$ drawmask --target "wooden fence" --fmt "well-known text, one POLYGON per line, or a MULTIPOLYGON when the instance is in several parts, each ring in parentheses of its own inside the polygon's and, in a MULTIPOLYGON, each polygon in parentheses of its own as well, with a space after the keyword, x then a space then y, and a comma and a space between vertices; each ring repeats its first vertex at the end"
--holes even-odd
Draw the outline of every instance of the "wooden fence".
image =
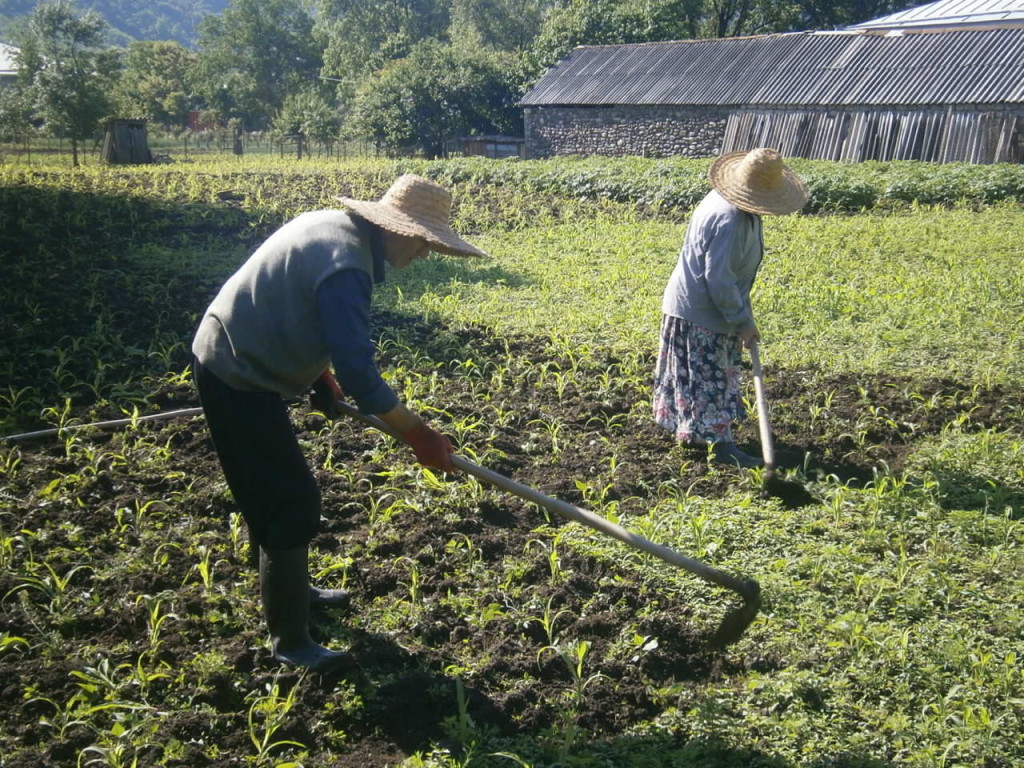
MULTIPOLYGON (((301 151, 293 137, 273 137, 268 134, 245 133, 237 138, 226 132, 185 133, 175 136, 148 135, 148 148, 151 162, 170 163, 226 155, 291 157, 303 161, 321 158, 358 158, 379 156, 379 150, 370 142, 302 142, 301 151)), ((31 162, 33 158, 44 156, 71 163, 72 151, 70 140, 34 136, 29 139, 0 141, 0 158, 5 162, 31 162)), ((97 164, 109 162, 106 143, 103 137, 79 143, 79 160, 84 164, 97 164)), ((145 162, 140 158, 133 157, 126 162, 145 162)))
POLYGON ((903 111, 866 109, 845 111, 833 110, 741 110, 731 114, 726 125, 722 151, 727 152, 770 146, 787 156, 843 161, 884 160, 919 160, 942 163, 959 162, 981 164, 1024 161, 1024 114, 1001 110, 955 111, 951 108, 903 111))

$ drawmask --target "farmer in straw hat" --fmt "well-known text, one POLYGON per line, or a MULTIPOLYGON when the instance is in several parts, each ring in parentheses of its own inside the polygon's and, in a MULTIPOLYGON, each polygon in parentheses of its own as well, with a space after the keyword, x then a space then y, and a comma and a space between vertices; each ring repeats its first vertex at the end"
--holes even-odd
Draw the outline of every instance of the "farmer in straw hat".
POLYGON ((778 151, 764 148, 722 155, 711 165, 709 176, 712 190, 694 210, 678 260, 663 295, 660 351, 656 367, 653 405, 654 421, 672 431, 678 440, 692 446, 711 446, 715 461, 747 467, 761 466, 762 461, 741 451, 734 442, 731 424, 745 416, 739 393, 740 348, 761 338, 751 308, 750 291, 763 256, 762 215, 785 215, 801 209, 809 199, 806 186, 785 164, 778 151))
POLYGON ((339 198, 348 211, 324 210, 303 213, 274 232, 226 282, 204 314, 193 342, 194 376, 213 441, 229 487, 249 527, 251 540, 258 545, 261 601, 275 659, 294 666, 324 669, 346 657, 317 644, 309 634, 310 605, 345 605, 350 597, 342 590, 319 590, 308 583, 308 547, 320 527, 321 494, 294 435, 283 399, 311 392, 312 403, 333 417, 335 400, 347 392, 363 413, 375 414, 406 440, 420 464, 444 471, 452 470, 450 441, 402 404, 378 371, 369 326, 372 286, 384 280, 385 263, 399 270, 432 251, 461 256, 486 256, 450 229, 451 194, 433 181, 414 175, 400 176, 378 202, 339 198))

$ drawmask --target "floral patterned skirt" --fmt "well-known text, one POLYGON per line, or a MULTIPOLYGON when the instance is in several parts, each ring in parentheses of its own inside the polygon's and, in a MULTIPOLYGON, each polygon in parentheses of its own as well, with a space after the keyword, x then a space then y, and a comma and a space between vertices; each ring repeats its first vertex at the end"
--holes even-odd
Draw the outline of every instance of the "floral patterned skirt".
POLYGON ((732 423, 744 418, 746 414, 739 392, 741 342, 738 336, 718 333, 676 317, 663 315, 661 329, 660 349, 655 374, 653 406, 654 421, 673 432, 678 440, 695 446, 716 442, 733 442, 732 423))

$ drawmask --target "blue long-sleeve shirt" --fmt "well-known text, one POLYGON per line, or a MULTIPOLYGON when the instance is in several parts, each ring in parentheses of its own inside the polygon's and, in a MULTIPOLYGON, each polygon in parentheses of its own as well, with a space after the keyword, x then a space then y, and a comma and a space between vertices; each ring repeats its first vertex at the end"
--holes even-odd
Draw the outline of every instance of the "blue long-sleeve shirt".
POLYGON ((355 269, 345 269, 332 274, 322 281, 316 293, 325 339, 330 352, 335 375, 340 385, 347 395, 353 398, 361 411, 373 414, 386 412, 398 404, 398 397, 380 375, 376 362, 376 349, 370 338, 370 311, 372 292, 371 278, 366 272, 355 269))

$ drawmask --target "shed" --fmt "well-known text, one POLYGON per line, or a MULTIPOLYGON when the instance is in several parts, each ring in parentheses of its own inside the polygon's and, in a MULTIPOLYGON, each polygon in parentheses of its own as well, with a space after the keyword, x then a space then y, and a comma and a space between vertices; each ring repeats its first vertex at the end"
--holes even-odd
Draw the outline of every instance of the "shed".
POLYGON ((146 121, 141 119, 112 119, 106 125, 105 133, 101 155, 101 160, 113 164, 147 164, 152 162, 152 156, 148 146, 148 138, 146 121))
POLYGON ((0 86, 12 85, 15 82, 17 75, 16 55, 19 53, 20 49, 4 43, 0 43, 0 86))
POLYGON ((525 158, 525 140, 520 137, 501 135, 473 135, 461 137, 448 143, 445 150, 450 154, 456 153, 466 156, 480 156, 494 159, 513 158, 525 158))
POLYGON ((580 46, 542 77, 522 99, 528 156, 585 155, 707 156, 770 145, 788 156, 856 161, 872 159, 986 163, 1022 161, 1021 133, 1024 128, 1024 27, 888 35, 851 31, 787 33, 749 37, 603 46, 580 46))

